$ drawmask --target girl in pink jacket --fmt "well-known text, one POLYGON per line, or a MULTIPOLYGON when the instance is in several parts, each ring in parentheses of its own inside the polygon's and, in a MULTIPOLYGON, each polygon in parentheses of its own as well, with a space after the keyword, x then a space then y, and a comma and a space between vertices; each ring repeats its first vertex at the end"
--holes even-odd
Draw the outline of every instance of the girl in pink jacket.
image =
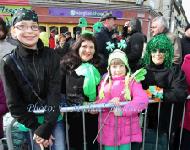
MULTIPOLYGON (((190 149, 190 141, 189 143, 190 139, 190 100, 188 100, 186 104, 185 114, 183 130, 182 142, 181 145, 181 150, 190 149)), ((188 92, 190 95, 190 68, 189 70, 190 62, 190 54, 186 54, 188 55, 185 55, 184 60, 182 66, 182 70, 184 71, 186 78, 186 79, 188 86, 188 92)))
POLYGON ((143 110, 147 108, 148 103, 148 99, 147 95, 143 89, 141 83, 137 83, 144 77, 146 70, 141 69, 131 75, 131 72, 128 64, 128 60, 124 52, 116 48, 110 55, 108 61, 108 72, 103 79, 100 84, 99 89, 99 93, 97 103, 113 103, 117 106, 112 109, 104 109, 99 117, 99 129, 100 133, 98 136, 98 142, 102 144, 104 150, 115 150, 116 147, 119 150, 126 150, 130 149, 130 143, 133 142, 138 143, 142 142, 142 135, 141 131, 139 118, 138 114, 143 110), (119 107, 119 103, 127 101, 129 102, 123 107, 119 107))

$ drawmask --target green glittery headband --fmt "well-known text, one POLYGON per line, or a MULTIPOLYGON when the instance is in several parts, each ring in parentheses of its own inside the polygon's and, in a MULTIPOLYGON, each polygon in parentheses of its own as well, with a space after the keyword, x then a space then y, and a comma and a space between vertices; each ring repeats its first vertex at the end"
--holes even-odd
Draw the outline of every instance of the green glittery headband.
POLYGON ((164 34, 160 34, 155 36, 148 42, 148 43, 146 47, 146 50, 142 61, 144 65, 149 65, 151 62, 151 53, 153 52, 157 52, 155 51, 159 50, 163 53, 165 54, 164 61, 164 66, 168 68, 172 66, 174 54, 174 49, 172 44, 169 38, 164 34))
POLYGON ((22 21, 23 20, 31 20, 38 23, 38 17, 36 13, 34 12, 36 11, 25 9, 26 8, 21 8, 19 9, 13 14, 12 19, 12 26, 13 26, 18 22, 22 21))

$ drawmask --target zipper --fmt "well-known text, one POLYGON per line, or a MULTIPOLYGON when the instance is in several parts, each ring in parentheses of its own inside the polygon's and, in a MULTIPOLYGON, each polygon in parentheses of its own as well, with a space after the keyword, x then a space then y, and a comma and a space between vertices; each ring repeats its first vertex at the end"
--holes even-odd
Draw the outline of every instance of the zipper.
MULTIPOLYGON (((34 62, 34 58, 35 54, 33 54, 33 64, 35 73, 37 80, 37 87, 40 94, 40 90, 39 79, 38 73, 34 62)), ((38 53, 38 52, 37 51, 37 53, 38 53)))

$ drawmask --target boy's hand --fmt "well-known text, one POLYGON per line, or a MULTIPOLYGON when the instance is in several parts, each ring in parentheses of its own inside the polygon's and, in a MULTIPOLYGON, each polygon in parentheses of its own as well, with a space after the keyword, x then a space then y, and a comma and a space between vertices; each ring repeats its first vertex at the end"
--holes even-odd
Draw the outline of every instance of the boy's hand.
POLYGON ((49 139, 49 140, 44 139, 35 134, 34 133, 33 140, 35 140, 36 143, 40 145, 41 149, 43 147, 47 147, 52 145, 53 144, 53 140, 56 139, 51 135, 49 139))

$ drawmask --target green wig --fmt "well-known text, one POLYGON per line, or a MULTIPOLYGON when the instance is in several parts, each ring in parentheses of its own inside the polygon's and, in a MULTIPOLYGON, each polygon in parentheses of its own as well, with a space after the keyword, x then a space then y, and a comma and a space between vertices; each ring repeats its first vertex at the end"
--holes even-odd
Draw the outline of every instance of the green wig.
POLYGON ((173 45, 168 37, 164 34, 160 34, 155 36, 148 42, 144 56, 142 60, 143 65, 145 65, 145 66, 150 64, 151 62, 151 54, 152 52, 156 52, 158 50, 163 53, 165 54, 164 61, 164 66, 168 68, 172 66, 174 55, 174 50, 173 45))

